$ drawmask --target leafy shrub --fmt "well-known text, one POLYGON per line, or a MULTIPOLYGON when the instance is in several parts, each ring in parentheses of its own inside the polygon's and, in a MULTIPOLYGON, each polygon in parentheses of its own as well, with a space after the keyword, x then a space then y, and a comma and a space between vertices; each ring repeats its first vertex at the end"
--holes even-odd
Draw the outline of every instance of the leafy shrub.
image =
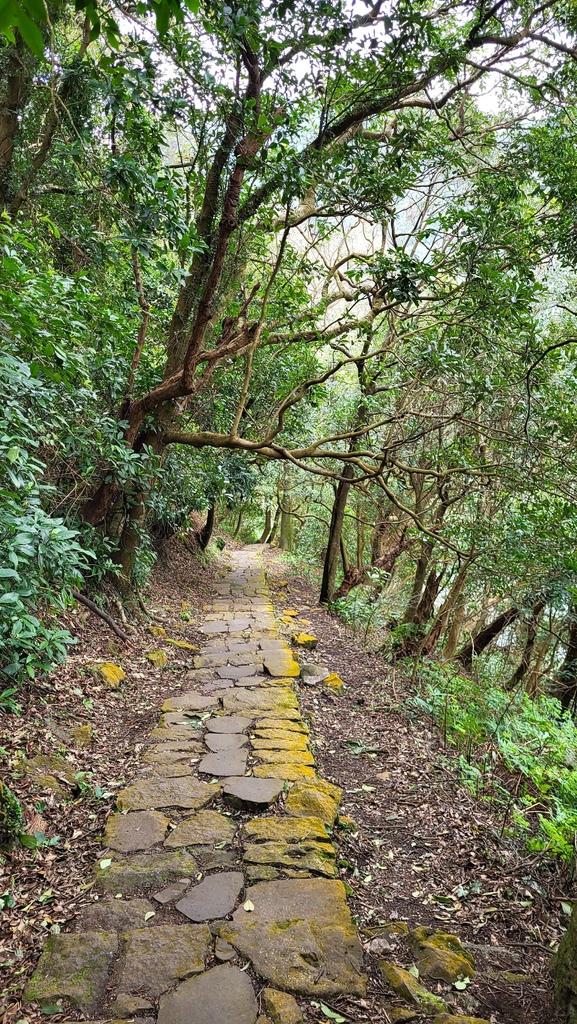
POLYGON ((577 724, 554 697, 542 696, 532 700, 523 691, 505 692, 496 682, 483 684, 432 661, 425 661, 419 665, 418 675, 423 690, 412 702, 413 706, 430 714, 444 730, 447 740, 466 752, 460 759, 462 775, 467 785, 480 796, 490 790, 492 796, 513 802, 513 820, 517 829, 528 834, 527 842, 530 849, 544 849, 572 862, 575 856, 574 838, 577 831, 577 724), (512 794, 505 788, 494 772, 499 756, 510 772, 518 773, 523 781, 512 794), (533 813, 536 806, 548 811, 533 813))
POLYGON ((22 832, 24 827, 24 819, 22 809, 18 800, 10 791, 4 783, 0 780, 0 847, 5 848, 10 846, 19 836, 22 832))

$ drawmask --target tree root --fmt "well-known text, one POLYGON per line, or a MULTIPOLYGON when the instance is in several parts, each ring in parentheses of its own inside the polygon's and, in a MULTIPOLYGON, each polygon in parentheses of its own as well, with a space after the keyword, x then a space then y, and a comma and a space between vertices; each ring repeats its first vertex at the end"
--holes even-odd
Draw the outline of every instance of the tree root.
POLYGON ((115 622, 112 617, 101 609, 90 599, 77 591, 72 591, 73 596, 77 601, 85 606, 96 615, 106 622, 117 636, 126 643, 132 644, 132 640, 115 622))

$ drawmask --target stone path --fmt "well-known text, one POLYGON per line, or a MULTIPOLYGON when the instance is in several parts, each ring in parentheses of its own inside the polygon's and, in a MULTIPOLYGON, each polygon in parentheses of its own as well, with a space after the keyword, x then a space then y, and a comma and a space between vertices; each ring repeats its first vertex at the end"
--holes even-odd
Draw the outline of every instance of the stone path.
POLYGON ((190 691, 166 700, 144 756, 142 774, 117 796, 118 811, 108 820, 102 853, 94 869, 101 896, 78 920, 75 933, 50 936, 25 997, 51 1007, 60 1002, 72 1004, 90 1019, 110 1020, 136 1018, 146 1024, 257 1024, 298 1024, 303 1018, 296 997, 330 998, 343 994, 363 996, 362 949, 347 907, 343 885, 337 878, 336 853, 329 834, 337 816, 342 790, 317 776, 307 728, 300 714, 294 683, 300 671, 287 645, 279 638, 257 547, 232 554, 232 569, 226 581, 216 586, 216 597, 202 627, 208 642, 190 674, 190 691))

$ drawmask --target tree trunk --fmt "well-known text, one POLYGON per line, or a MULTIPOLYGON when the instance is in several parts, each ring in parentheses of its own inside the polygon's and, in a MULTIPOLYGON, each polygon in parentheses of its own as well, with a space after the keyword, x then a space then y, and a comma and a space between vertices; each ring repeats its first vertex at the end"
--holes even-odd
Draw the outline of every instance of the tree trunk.
POLYGON ((270 533, 266 540, 266 544, 272 545, 273 542, 276 535, 281 514, 281 509, 279 504, 277 504, 275 515, 270 533))
POLYGON ((376 568, 388 573, 392 573, 396 561, 406 548, 406 542, 403 535, 394 547, 376 561, 359 569, 355 566, 350 567, 339 587, 334 594, 334 600, 347 596, 350 591, 367 580, 367 577, 370 570, 376 568))
POLYGON ((327 548, 324 563, 319 603, 329 603, 334 599, 336 576, 340 551, 340 545, 346 505, 354 473, 353 466, 346 464, 343 471, 343 478, 337 486, 332 511, 327 548))
POLYGON ((415 624, 421 625, 429 621, 433 614, 435 602, 437 598, 442 580, 445 574, 446 568, 445 564, 438 573, 435 567, 430 572, 424 587, 420 601, 415 611, 414 620, 415 624))
POLYGON ((488 625, 473 637, 455 656, 455 660, 459 661, 466 668, 471 669, 474 657, 482 653, 498 635, 514 621, 519 617, 520 610, 517 606, 511 606, 499 615, 488 625))
POLYGON ((420 653, 425 656, 432 654, 440 639, 444 634, 452 614, 460 598, 466 580, 469 564, 468 562, 456 576, 447 595, 432 624, 423 642, 420 653))
POLYGON ((362 568, 364 561, 365 533, 365 524, 362 518, 362 499, 360 493, 357 492, 356 513, 357 517, 356 526, 356 566, 358 569, 362 568))
POLYGON ((15 31, 15 44, 5 47, 4 52, 5 65, 3 71, 4 88, 0 106, 0 208, 4 207, 9 200, 11 189, 11 174, 15 142, 19 127, 19 117, 25 107, 28 96, 29 74, 27 63, 28 57, 20 33, 15 31))
POLYGON ((539 681, 543 672, 543 664, 550 646, 553 638, 552 634, 548 634, 542 642, 536 648, 536 655, 534 663, 530 671, 527 676, 525 686, 526 692, 531 699, 535 699, 539 691, 539 681))
POLYGON ((243 514, 241 510, 238 515, 236 526, 232 536, 235 540, 240 531, 242 524, 243 518, 243 514))
POLYGON ((517 668, 511 677, 505 684, 504 689, 513 691, 522 681, 528 672, 536 640, 540 615, 543 610, 545 602, 539 601, 533 606, 530 618, 527 623, 527 634, 522 656, 521 660, 517 668))
POLYGON ((453 656, 460 640, 466 609, 465 594, 459 593, 456 600, 446 643, 443 652, 443 660, 450 660, 453 656))
POLYGON ((566 651, 564 660, 557 674, 555 685, 554 694, 560 701, 565 711, 572 707, 574 711, 577 701, 577 608, 572 608, 570 615, 570 620, 566 651))
POLYGON ((421 549, 421 553, 417 562, 411 593, 405 612, 401 620, 403 624, 415 623, 417 610, 422 596, 428 567, 432 552, 432 543, 428 541, 422 544, 421 549))
POLYGON ((345 577, 350 568, 350 562, 343 537, 341 533, 340 544, 340 551, 343 573, 345 577))
POLYGON ((265 518, 265 523, 263 531, 258 542, 260 544, 266 543, 271 532, 272 520, 271 512, 270 507, 266 509, 265 518))
POLYGON ((213 502, 207 511, 207 517, 204 525, 197 535, 198 542, 201 550, 206 550, 212 536, 215 523, 216 503, 213 502))

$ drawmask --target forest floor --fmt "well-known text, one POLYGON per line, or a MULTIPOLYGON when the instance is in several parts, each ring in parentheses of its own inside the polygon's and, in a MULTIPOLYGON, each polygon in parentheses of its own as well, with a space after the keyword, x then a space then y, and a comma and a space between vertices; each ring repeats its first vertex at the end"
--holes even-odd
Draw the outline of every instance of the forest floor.
MULTIPOLYGON (((341 676, 346 686, 339 696, 321 685, 299 687, 300 708, 309 720, 320 775, 345 789, 342 812, 354 819, 356 827, 339 831, 340 871, 365 948, 369 987, 367 1000, 337 1000, 330 1004, 349 1021, 390 1021, 390 992, 378 967, 384 957, 407 967, 413 960, 402 936, 396 942, 368 931, 394 920, 456 933, 475 958, 478 974, 458 996, 462 1011, 498 1024, 543 1024, 560 1020, 552 1005, 548 961, 567 921, 562 905, 571 895, 571 884, 556 864, 540 855, 526 856, 503 836, 503 811, 473 797, 460 783, 458 759, 434 726, 408 710, 409 684, 399 672, 368 652, 350 630, 318 605, 314 587, 275 550, 265 552, 265 569, 275 608, 288 641, 297 627, 313 633, 320 641, 314 652, 300 652, 301 661, 320 663, 341 676)), ((19 847, 0 863, 0 972, 0 1020, 3 1024, 44 1019, 22 1005, 20 996, 49 932, 69 929, 82 908, 93 902, 91 872, 107 818, 113 809, 115 792, 132 778, 166 692, 181 685, 182 674, 191 667, 191 653, 152 636, 144 623, 133 631, 130 646, 116 639, 104 622, 80 608, 66 623, 79 640, 66 664, 23 697, 21 716, 4 715, 0 720, 1 775, 23 803, 29 834, 40 840, 36 850, 19 847), (108 690, 89 670, 90 663, 105 660, 121 665, 128 679, 121 690, 108 690), (39 754, 49 756, 59 792, 40 782, 24 763, 39 754), (165 651, 169 665, 160 671, 145 658, 150 649, 165 651), (79 725, 90 726, 90 735, 72 734, 79 725)), ((213 584, 226 571, 226 553, 201 562, 177 542, 170 542, 156 565, 145 604, 169 637, 190 643, 205 642, 199 629, 213 584)), ((55 1014, 56 1021, 77 1017, 77 1013, 55 1014)))

